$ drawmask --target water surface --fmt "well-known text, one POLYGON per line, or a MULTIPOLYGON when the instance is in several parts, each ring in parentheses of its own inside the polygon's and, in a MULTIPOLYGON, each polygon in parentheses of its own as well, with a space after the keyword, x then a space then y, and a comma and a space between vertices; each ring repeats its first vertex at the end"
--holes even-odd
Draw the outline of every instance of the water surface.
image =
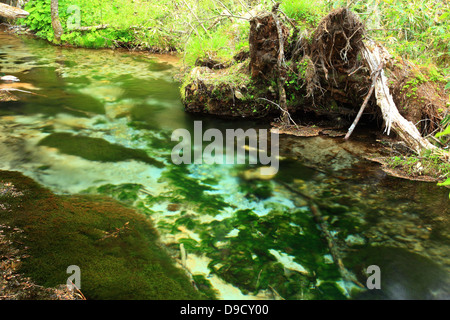
POLYGON ((183 128, 193 132, 194 120, 202 120, 204 129, 267 128, 262 124, 251 121, 223 120, 186 114, 180 101, 179 84, 173 80, 179 61, 171 57, 106 50, 91 50, 54 47, 44 42, 0 33, 0 72, 20 77, 17 88, 32 91, 37 95, 18 93, 19 101, 1 103, 0 108, 0 169, 20 171, 59 194, 95 193, 109 195, 133 206, 152 219, 169 251, 179 261, 181 243, 187 253, 185 266, 200 286, 210 283, 217 291, 217 297, 224 299, 344 299, 353 298, 410 299, 450 298, 448 276, 449 260, 448 190, 429 183, 407 181, 387 176, 377 165, 363 159, 365 152, 378 152, 368 141, 375 141, 370 135, 365 142, 349 142, 325 137, 305 138, 281 136, 280 170, 272 180, 248 179, 248 170, 256 170, 259 165, 173 165, 169 156, 175 143, 170 138, 173 130, 183 128), (312 197, 320 209, 346 268, 361 284, 366 284, 366 268, 371 264, 380 265, 382 289, 376 291, 363 289, 344 279, 335 264, 327 243, 312 214, 307 199, 302 194, 312 197))

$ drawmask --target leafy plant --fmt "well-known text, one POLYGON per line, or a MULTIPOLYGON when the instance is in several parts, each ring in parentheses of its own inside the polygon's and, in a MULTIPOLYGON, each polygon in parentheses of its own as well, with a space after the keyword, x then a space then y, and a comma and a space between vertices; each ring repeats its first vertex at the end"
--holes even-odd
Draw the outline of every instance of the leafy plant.
MULTIPOLYGON (((447 127, 443 130, 443 131, 436 134, 435 137, 438 138, 444 136, 450 136, 450 116, 446 116, 448 117, 445 117, 441 124, 447 127)), ((446 186, 450 185, 450 178, 448 178, 443 182, 437 184, 440 186, 446 186)), ((447 83, 447 87, 450 83, 450 81, 448 85, 447 83)), ((449 197, 450 199, 450 195, 449 193, 449 197)))

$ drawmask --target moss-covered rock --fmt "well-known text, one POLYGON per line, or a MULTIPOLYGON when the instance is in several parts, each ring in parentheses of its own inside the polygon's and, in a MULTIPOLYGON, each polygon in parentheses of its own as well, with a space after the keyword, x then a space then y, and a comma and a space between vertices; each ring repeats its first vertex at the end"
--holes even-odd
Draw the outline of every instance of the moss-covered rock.
POLYGON ((15 197, 8 194, 0 194, 0 202, 4 209, 0 210, 0 223, 23 229, 25 237, 22 242, 28 247, 29 258, 25 259, 19 271, 28 276, 39 285, 51 287, 66 283, 69 276, 66 272, 68 265, 79 265, 81 272, 81 290, 88 299, 197 299, 203 297, 193 287, 184 273, 174 265, 168 255, 158 242, 158 235, 151 223, 145 217, 109 198, 97 196, 57 196, 30 179, 17 172, 0 172, 0 180, 14 186, 19 196, 15 197))

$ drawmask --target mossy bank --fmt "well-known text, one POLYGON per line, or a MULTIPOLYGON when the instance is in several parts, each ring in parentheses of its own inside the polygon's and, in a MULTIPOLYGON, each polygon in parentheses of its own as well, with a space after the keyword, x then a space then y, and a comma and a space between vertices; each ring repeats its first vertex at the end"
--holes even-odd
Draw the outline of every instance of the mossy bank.
POLYGON ((107 197, 97 196, 57 196, 20 173, 0 171, 0 224, 23 230, 23 237, 10 239, 13 243, 18 242, 27 254, 17 272, 29 277, 40 286, 55 287, 66 282, 69 276, 66 272, 69 266, 76 265, 80 267, 81 275, 81 290, 87 299, 199 299, 203 296, 196 290, 182 270, 176 267, 171 259, 158 241, 158 235, 151 222, 142 215, 107 197))

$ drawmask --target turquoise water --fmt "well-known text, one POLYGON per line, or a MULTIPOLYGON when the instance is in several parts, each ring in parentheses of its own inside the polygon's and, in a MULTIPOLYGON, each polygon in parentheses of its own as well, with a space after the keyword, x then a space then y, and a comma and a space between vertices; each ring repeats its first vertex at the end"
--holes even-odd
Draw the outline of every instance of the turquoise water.
POLYGON ((364 154, 377 154, 373 136, 368 135, 357 141, 343 143, 341 139, 320 137, 308 138, 280 136, 280 170, 269 180, 254 175, 260 165, 173 165, 170 155, 175 143, 170 138, 173 130, 183 128, 193 133, 193 122, 201 119, 204 129, 268 128, 263 124, 252 121, 215 119, 185 113, 180 100, 179 85, 173 78, 181 62, 173 57, 104 50, 100 51, 54 47, 36 40, 0 34, 0 72, 17 76, 21 81, 16 88, 31 91, 36 94, 15 93, 21 100, 2 103, 0 107, 0 169, 20 171, 59 194, 93 193, 109 195, 133 206, 152 219, 170 253, 199 283, 211 283, 220 299, 358 299, 449 298, 448 271, 450 267, 448 215, 448 191, 431 183, 413 182, 387 176, 378 166, 364 159, 364 154), (310 198, 319 209, 349 277, 343 277, 312 212, 310 198), (364 272, 373 263, 381 269, 381 291, 358 287, 355 283, 366 284, 367 276, 364 272), (181 260, 181 246, 187 255, 181 260))

